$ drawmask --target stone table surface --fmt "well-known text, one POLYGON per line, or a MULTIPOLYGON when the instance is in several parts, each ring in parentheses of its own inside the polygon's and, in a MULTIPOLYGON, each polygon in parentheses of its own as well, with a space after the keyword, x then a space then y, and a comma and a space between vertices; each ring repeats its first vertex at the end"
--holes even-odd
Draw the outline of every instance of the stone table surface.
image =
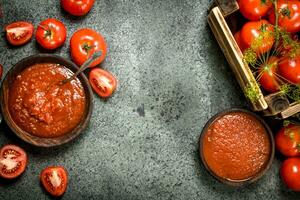
MULTIPOLYGON (((109 47, 108 54, 105 62, 101 66, 117 76, 119 83, 116 93, 107 102, 94 95, 94 111, 89 125, 82 135, 72 142, 60 147, 46 149, 33 147, 21 141, 2 122, 0 130, 0 145, 11 143, 18 144, 28 152, 29 164, 25 173, 13 182, 0 181, 0 200, 13 199, 51 199, 39 185, 39 175, 43 168, 50 165, 63 165, 68 169, 70 180, 67 191, 62 199, 110 199, 114 200, 181 199, 193 200, 206 199, 252 199, 299 199, 299 194, 288 191, 282 184, 278 173, 281 161, 277 155, 270 170, 259 182, 242 189, 229 188, 213 179, 204 169, 199 160, 198 147, 198 140, 202 127, 211 116, 225 109, 235 107, 245 107, 247 103, 227 63, 206 22, 207 12, 212 0, 97 0, 92 10, 86 17, 74 18, 62 11, 58 0, 0 0, 4 14, 0 21, 1 26, 17 20, 31 21, 36 27, 40 21, 50 17, 54 17, 64 22, 68 30, 68 38, 64 46, 52 53, 69 58, 69 39, 75 30, 85 27, 93 28, 104 35, 109 47)), ((8 46, 2 33, 0 44, 0 62, 4 67, 5 74, 19 60, 30 55, 44 52, 36 43, 35 39, 26 45, 18 48, 8 46)))

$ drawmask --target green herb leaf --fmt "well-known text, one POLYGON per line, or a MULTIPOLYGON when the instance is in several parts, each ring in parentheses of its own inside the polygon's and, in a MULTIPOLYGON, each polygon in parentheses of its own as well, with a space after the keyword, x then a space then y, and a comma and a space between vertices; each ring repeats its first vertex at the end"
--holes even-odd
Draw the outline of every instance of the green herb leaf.
POLYGON ((250 83, 252 84, 248 84, 244 89, 245 96, 253 103, 257 102, 258 101, 260 97, 260 92, 258 91, 260 91, 259 87, 257 83, 250 83))

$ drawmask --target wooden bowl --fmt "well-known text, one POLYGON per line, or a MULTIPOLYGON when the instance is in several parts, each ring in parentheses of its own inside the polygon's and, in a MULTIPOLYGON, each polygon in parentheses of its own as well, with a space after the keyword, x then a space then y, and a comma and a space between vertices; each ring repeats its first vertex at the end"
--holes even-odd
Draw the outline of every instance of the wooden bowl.
POLYGON ((209 173, 210 174, 216 179, 221 182, 231 186, 237 187, 241 187, 246 186, 259 180, 268 170, 272 164, 274 158, 275 150, 275 145, 272 131, 263 119, 254 113, 244 109, 234 108, 232 108, 219 113, 213 116, 206 124, 202 130, 199 140, 199 152, 201 160, 204 166, 209 173), (255 118, 262 124, 266 131, 269 138, 270 144, 270 155, 263 168, 256 174, 246 179, 240 180, 232 180, 224 178, 219 176, 212 170, 211 170, 206 161, 204 157, 203 148, 203 143, 204 137, 207 132, 207 131, 211 124, 212 124, 219 118, 233 112, 240 112, 251 115, 255 118))
POLYGON ((84 89, 86 98, 86 108, 82 119, 78 126, 71 131, 61 136, 53 138, 45 138, 36 136, 29 133, 21 129, 13 120, 10 114, 8 106, 9 87, 14 81, 16 76, 26 68, 38 63, 51 63, 60 64, 64 66, 74 72, 79 68, 72 62, 66 59, 56 55, 48 54, 39 54, 24 58, 12 67, 7 74, 4 79, 0 91, 1 111, 4 119, 10 128, 18 137, 27 142, 36 146, 44 147, 48 147, 57 146, 68 142, 72 140, 80 134, 87 126, 89 122, 92 113, 93 101, 92 96, 92 91, 87 78, 82 72, 78 77, 84 89))

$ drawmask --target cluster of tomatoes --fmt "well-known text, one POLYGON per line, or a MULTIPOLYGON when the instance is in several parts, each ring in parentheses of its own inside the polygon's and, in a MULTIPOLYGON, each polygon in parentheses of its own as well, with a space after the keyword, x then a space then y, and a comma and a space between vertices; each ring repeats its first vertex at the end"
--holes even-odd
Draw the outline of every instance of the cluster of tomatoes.
MULTIPOLYGON (((92 69, 89 74, 89 81, 93 89, 100 97, 107 98, 111 96, 116 89, 117 81, 114 75, 109 72, 99 68, 93 68, 101 63, 105 59, 107 51, 107 45, 105 40, 102 35, 91 29, 85 28, 76 31, 72 36, 70 42, 70 51, 72 59, 78 66, 81 66, 85 61, 89 59, 94 52, 101 51, 101 56, 89 65, 92 69)), ((35 37, 38 44, 45 49, 49 50, 53 50, 60 47, 65 43, 67 35, 67 29, 61 21, 53 18, 49 18, 41 22, 38 26, 35 33, 35 37)), ((5 27, 6 35, 8 41, 11 45, 18 46, 23 45, 30 41, 34 33, 34 27, 30 22, 20 21, 9 24, 5 27)), ((92 7, 95 0, 76 1, 70 0, 61 0, 61 4, 62 8, 71 14, 77 16, 81 16, 87 14, 92 7)))
MULTIPOLYGON (((21 148, 15 145, 4 145, 0 150, 0 177, 7 179, 13 179, 19 177, 25 170, 27 166, 28 162, 28 158, 26 152, 21 148)), ((40 180, 42 184, 47 191, 54 196, 61 196, 66 190, 68 182, 68 176, 67 172, 65 168, 61 166, 49 166, 44 169, 40 174, 40 180)))
POLYGON ((238 2, 241 14, 248 20, 234 36, 237 43, 244 55, 247 50, 250 49, 256 54, 258 66, 255 67, 258 73, 257 78, 261 86, 266 92, 273 93, 279 91, 282 85, 287 83, 292 85, 296 85, 300 84, 300 55, 298 50, 291 49, 298 46, 297 34, 300 30, 300 0, 238 0, 238 2), (292 39, 287 42, 286 36, 288 36, 292 39))

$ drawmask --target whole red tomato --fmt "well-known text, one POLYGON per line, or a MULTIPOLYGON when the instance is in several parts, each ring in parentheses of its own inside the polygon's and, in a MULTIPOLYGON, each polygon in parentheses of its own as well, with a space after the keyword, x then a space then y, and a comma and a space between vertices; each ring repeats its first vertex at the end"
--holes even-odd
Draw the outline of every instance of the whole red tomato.
MULTIPOLYGON (((278 7, 277 11, 279 14, 278 24, 287 31, 293 33, 299 32, 300 30, 300 1, 298 0, 278 0, 278 7)), ((270 22, 274 24, 275 22, 275 17, 274 8, 273 10, 269 16, 269 18, 270 22)))
POLYGON ((275 137, 275 142, 277 150, 284 155, 290 157, 295 156, 299 156, 300 154, 300 126, 299 126, 291 124, 286 127, 281 128, 275 137))
POLYGON ((100 97, 107 98, 111 96, 115 90, 117 85, 117 81, 115 77, 110 73, 102 69, 98 68, 95 68, 91 70, 89 76, 89 81, 91 85, 94 90, 100 97))
POLYGON ((239 9, 243 16, 248 19, 254 21, 259 20, 267 14, 269 10, 272 6, 272 3, 268 0, 264 1, 260 0, 238 0, 239 9))
POLYGON ((67 31, 67 30, 64 24, 58 20, 56 19, 50 18, 43 21, 39 24, 37 29, 36 32, 36 39, 37 41, 43 48, 52 50, 57 48, 63 45, 66 39, 67 31))
POLYGON ((291 83, 298 84, 300 83, 300 56, 297 56, 293 58, 289 57, 287 57, 280 62, 279 65, 279 74, 287 80, 291 82, 291 83))
POLYGON ((277 71, 278 67, 278 58, 274 56, 271 56, 266 64, 262 65, 259 70, 259 74, 258 79, 262 87, 268 92, 275 92, 279 90, 280 88, 279 84, 278 83, 277 71))
POLYGON ((283 181, 287 187, 294 191, 300 191, 300 158, 290 158, 286 160, 285 160, 282 165, 280 170, 280 174, 283 181))
POLYGON ((267 52, 271 49, 273 45, 275 40, 274 35, 274 30, 273 25, 271 25, 268 21, 264 20, 259 20, 261 21, 252 21, 245 23, 241 30, 241 42, 245 45, 245 49, 250 47, 259 55, 267 52))
POLYGON ((80 66, 81 65, 96 51, 100 51, 103 53, 102 54, 97 60, 92 63, 90 67, 93 67, 99 64, 105 59, 107 51, 107 46, 105 41, 102 35, 91 29, 84 28, 79 30, 75 32, 71 38, 70 45, 71 52, 71 56, 75 63, 80 66))
POLYGON ((63 9, 72 15, 77 16, 82 16, 87 14, 91 9, 93 5, 95 0, 61 0, 61 5, 63 9))
POLYGON ((32 38, 34 30, 34 27, 31 23, 23 21, 19 21, 10 24, 5 27, 6 35, 6 37, 9 43, 15 46, 23 45, 24 44, 28 42, 32 38))

